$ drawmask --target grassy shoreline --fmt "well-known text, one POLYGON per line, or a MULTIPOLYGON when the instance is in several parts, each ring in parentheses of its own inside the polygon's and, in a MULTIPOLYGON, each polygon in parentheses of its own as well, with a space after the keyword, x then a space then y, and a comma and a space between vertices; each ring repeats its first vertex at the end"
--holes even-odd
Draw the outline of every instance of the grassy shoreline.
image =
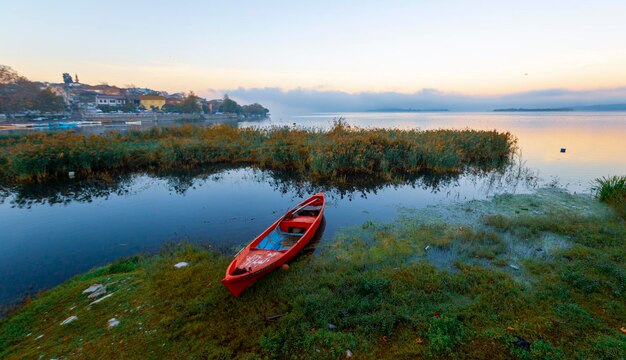
POLYGON ((346 182, 347 177, 355 175, 373 176, 390 181, 397 177, 423 172, 458 173, 469 167, 489 169, 500 167, 509 161, 515 148, 515 139, 511 134, 494 131, 456 130, 413 130, 365 129, 353 128, 340 120, 328 131, 306 130, 293 128, 239 129, 224 125, 209 127, 186 125, 174 128, 155 128, 145 131, 130 131, 124 134, 112 132, 102 135, 85 135, 73 132, 35 133, 16 135, 0 135, 0 182, 11 184, 47 181, 67 177, 70 171, 83 178, 154 170, 165 171, 191 169, 210 164, 247 164, 270 170, 288 170, 314 180, 338 183, 346 182))
POLYGON ((130 258, 76 277, 36 298, 0 323, 0 358, 53 357, 86 358, 125 357, 129 358, 174 357, 182 353, 193 358, 344 358, 348 350, 358 358, 483 358, 556 359, 583 358, 612 359, 626 356, 626 335, 621 332, 626 313, 623 297, 626 290, 626 230, 623 220, 609 207, 590 198, 554 189, 543 189, 532 195, 502 195, 488 201, 476 201, 415 211, 407 208, 392 224, 368 223, 348 229, 318 245, 313 255, 304 255, 292 263, 289 270, 272 273, 236 300, 219 283, 230 257, 209 250, 186 245, 170 247, 157 256, 130 258), (94 304, 82 291, 94 284, 104 284, 110 297, 94 304), (120 321, 119 326, 107 328, 111 317, 120 321), (173 265, 183 260, 190 266, 178 269, 173 265), (67 325, 59 325, 71 316, 79 318, 67 325))

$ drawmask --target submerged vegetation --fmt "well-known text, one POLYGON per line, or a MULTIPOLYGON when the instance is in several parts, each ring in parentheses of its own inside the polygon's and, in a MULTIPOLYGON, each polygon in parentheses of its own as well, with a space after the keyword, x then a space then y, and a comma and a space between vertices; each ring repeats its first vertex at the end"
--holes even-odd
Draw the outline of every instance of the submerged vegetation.
POLYGON ((515 139, 511 134, 494 131, 456 130, 404 130, 352 128, 340 120, 328 131, 292 128, 242 129, 225 126, 202 127, 189 125, 173 128, 153 128, 147 131, 113 132, 101 135, 86 135, 72 132, 38 133, 0 136, 0 181, 8 184, 15 183, 41 182, 59 178, 67 178, 69 172, 74 172, 77 177, 146 171, 166 171, 192 169, 208 164, 248 164, 265 169, 290 171, 315 180, 324 180, 339 184, 346 181, 347 176, 364 175, 392 181, 406 175, 425 172, 458 173, 470 168, 491 169, 508 163, 514 149, 515 139))
POLYGON ((292 263, 289 270, 274 272, 246 291, 240 298, 232 298, 220 282, 230 258, 207 249, 184 245, 170 247, 157 256, 130 258, 75 278, 39 296, 0 323, 0 358, 62 357, 83 358, 138 357, 176 358, 181 354, 193 358, 340 358, 352 353, 357 358, 419 358, 566 359, 577 358, 614 359, 626 357, 626 305, 623 300, 626 290, 626 226, 609 208, 589 198, 547 188, 533 195, 501 195, 490 201, 477 201, 417 211, 406 210, 391 224, 366 223, 359 227, 347 229, 317 245, 313 255, 303 255, 292 263), (107 286, 97 303, 82 292, 94 283, 107 286), (174 264, 187 261, 188 267, 174 268, 174 264), (112 317, 119 321, 119 326, 109 326, 112 317), (64 325, 60 324, 75 315, 76 319, 64 325))

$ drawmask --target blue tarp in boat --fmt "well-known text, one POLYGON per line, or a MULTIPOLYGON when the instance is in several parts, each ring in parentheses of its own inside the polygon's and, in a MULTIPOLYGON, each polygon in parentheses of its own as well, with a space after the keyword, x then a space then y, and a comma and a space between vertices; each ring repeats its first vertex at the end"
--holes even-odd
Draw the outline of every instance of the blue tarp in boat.
POLYGON ((270 250, 280 251, 287 250, 304 234, 288 233, 283 232, 277 227, 264 238, 256 247, 257 249, 270 250))

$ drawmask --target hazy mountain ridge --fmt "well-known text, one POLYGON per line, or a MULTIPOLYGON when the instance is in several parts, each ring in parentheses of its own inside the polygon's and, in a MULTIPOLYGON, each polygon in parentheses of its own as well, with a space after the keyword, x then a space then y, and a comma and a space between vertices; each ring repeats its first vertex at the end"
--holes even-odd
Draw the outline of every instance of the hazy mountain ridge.
POLYGON ((573 111, 626 111, 626 103, 624 104, 607 104, 584 106, 565 107, 551 108, 514 108, 508 108, 494 109, 493 112, 550 112, 573 111))

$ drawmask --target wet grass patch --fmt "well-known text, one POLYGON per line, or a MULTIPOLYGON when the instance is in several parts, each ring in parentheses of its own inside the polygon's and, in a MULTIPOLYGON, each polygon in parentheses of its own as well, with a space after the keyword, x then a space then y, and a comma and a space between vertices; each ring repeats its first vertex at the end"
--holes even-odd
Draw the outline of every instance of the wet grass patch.
MULTIPOLYGON (((312 255, 302 255, 285 271, 275 271, 242 294, 241 298, 233 298, 219 282, 231 257, 189 245, 173 246, 155 256, 131 258, 73 279, 41 295, 0 323, 0 358, 40 357, 113 358, 178 357, 181 353, 194 358, 342 358, 349 352, 358 358, 469 358, 518 359, 625 358, 626 335, 619 329, 625 326, 626 308, 624 301, 626 228, 617 215, 592 216, 581 210, 576 215, 566 210, 533 214, 497 213, 500 206, 515 207, 526 194, 475 204, 493 210, 474 225, 440 221, 426 221, 417 214, 404 215, 388 225, 371 222, 341 231, 332 241, 323 241, 312 255), (536 248, 536 244, 568 236, 569 246, 545 248, 546 256, 520 256, 513 243, 536 248), (94 284, 106 284, 108 297, 95 305, 82 291, 94 284), (434 250, 454 257, 443 266, 430 259, 434 250), (115 317, 121 324, 108 329, 108 320, 115 317), (79 319, 63 326, 59 323, 73 315, 79 319), (180 268, 173 267, 183 260, 190 265, 180 268)), ((540 209, 555 200, 535 198, 540 209)))

